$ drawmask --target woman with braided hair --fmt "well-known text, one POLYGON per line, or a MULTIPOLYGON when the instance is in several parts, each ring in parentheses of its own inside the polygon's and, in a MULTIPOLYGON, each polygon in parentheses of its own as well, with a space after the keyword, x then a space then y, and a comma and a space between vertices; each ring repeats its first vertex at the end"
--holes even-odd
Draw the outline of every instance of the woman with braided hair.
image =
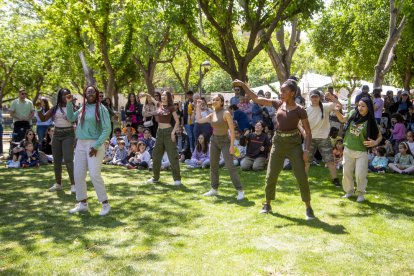
POLYGON ((79 203, 69 212, 72 213, 88 211, 87 194, 86 178, 87 168, 89 171, 90 177, 96 192, 98 199, 102 204, 102 208, 100 212, 101 217, 109 213, 110 207, 105 189, 104 182, 101 173, 102 162, 105 152, 103 143, 109 136, 111 129, 111 123, 108 110, 99 102, 99 92, 97 88, 93 86, 88 86, 84 91, 84 99, 82 107, 74 113, 72 105, 72 95, 66 95, 68 113, 67 116, 71 122, 77 121, 76 135, 77 139, 77 144, 75 150, 75 164, 74 173, 75 179, 76 199, 79 203))
MULTIPOLYGON (((66 96, 70 94, 70 90, 62 87, 58 92, 56 105, 43 114, 42 110, 37 111, 38 118, 42 121, 46 121, 52 119, 54 123, 54 135, 52 141, 52 151, 54 168, 55 184, 48 190, 51 192, 62 190, 62 160, 64 160, 68 173, 71 185, 71 193, 75 193, 74 168, 73 160, 74 156, 75 130, 72 122, 67 119, 67 105, 66 96)), ((40 107, 40 102, 36 105, 40 107)))
POLYGON ((341 186, 339 182, 333 156, 332 145, 329 136, 330 129, 329 118, 330 113, 335 110, 337 104, 341 105, 334 95, 328 92, 324 97, 330 102, 326 103, 322 103, 322 92, 315 90, 310 92, 310 96, 311 104, 306 109, 312 135, 312 141, 310 149, 308 162, 306 162, 306 170, 308 173, 310 164, 317 149, 322 156, 322 157, 329 170, 333 184, 338 187, 341 186))

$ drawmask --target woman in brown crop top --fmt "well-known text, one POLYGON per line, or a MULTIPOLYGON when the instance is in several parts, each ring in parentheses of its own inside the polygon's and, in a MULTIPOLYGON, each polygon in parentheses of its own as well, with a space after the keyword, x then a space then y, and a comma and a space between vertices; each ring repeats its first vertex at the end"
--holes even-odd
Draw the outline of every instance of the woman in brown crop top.
POLYGON ((197 100, 197 105, 196 114, 198 123, 210 123, 213 128, 213 134, 210 140, 210 170, 211 190, 203 195, 210 196, 218 195, 219 179, 219 166, 220 154, 222 153, 227 168, 230 174, 233 184, 238 192, 237 200, 242 200, 244 197, 244 193, 237 170, 233 163, 234 145, 234 126, 233 119, 230 113, 223 108, 224 104, 224 100, 223 95, 219 94, 213 97, 212 102, 213 112, 202 119, 201 110, 202 100, 197 100), (230 133, 230 140, 229 137, 229 131, 230 133))
POLYGON ((179 163, 176 143, 175 133, 179 126, 178 116, 175 109, 171 92, 165 91, 161 95, 161 102, 157 101, 147 93, 141 93, 139 97, 147 97, 147 100, 152 102, 157 106, 156 116, 158 123, 158 127, 155 144, 152 152, 153 164, 153 177, 146 182, 148 183, 154 183, 159 181, 162 157, 165 151, 166 151, 171 164, 172 173, 175 185, 182 185, 181 180, 179 163), (172 119, 173 117, 175 122, 174 127, 171 124, 172 119))
POLYGON ((306 207, 306 219, 314 219, 314 214, 310 202, 310 193, 307 175, 305 171, 305 164, 308 160, 309 150, 312 139, 310 127, 305 109, 300 105, 295 102, 295 95, 298 88, 296 81, 289 79, 281 85, 281 100, 276 100, 259 97, 244 83, 239 80, 234 80, 233 85, 240 87, 248 94, 255 103, 266 106, 273 106, 276 110, 275 114, 277 126, 277 130, 274 135, 270 157, 267 169, 266 182, 266 201, 260 213, 267 213, 271 212, 271 200, 275 200, 275 189, 278 177, 283 167, 285 157, 289 158, 295 176, 299 185, 302 199, 305 203, 306 207), (305 146, 302 151, 302 143, 298 128, 298 122, 301 122, 305 133, 305 146))

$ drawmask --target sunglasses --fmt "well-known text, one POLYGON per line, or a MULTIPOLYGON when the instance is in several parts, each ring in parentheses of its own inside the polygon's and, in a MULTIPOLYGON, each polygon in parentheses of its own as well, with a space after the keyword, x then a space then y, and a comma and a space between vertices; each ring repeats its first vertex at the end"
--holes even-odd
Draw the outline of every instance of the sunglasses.
POLYGON ((26 134, 29 135, 33 136, 35 134, 31 133, 26 134))
POLYGON ((27 95, 27 93, 20 93, 20 95, 27 95))

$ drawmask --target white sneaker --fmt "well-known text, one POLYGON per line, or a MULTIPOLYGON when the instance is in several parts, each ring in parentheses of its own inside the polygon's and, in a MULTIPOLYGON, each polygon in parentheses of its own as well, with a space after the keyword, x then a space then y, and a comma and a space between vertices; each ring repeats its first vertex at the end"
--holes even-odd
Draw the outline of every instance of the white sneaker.
POLYGON ((158 182, 158 180, 156 180, 152 177, 145 182, 148 184, 153 184, 158 182))
POLYGON ((205 196, 214 196, 218 195, 218 191, 215 189, 211 189, 211 190, 203 194, 205 196))
POLYGON ((49 192, 53 192, 57 191, 62 190, 62 185, 60 184, 55 183, 50 189, 49 187, 49 192))
POLYGON ((100 216, 104 216, 108 214, 111 209, 110 204, 108 203, 103 203, 102 206, 102 208, 99 214, 100 216))
POLYGON ((244 199, 244 191, 242 191, 238 190, 237 200, 239 200, 239 201, 243 199, 244 199))
POLYGON ((342 197, 345 198, 349 198, 354 196, 356 194, 352 193, 347 193, 342 197))
POLYGON ((75 208, 72 209, 68 212, 71 213, 84 212, 85 212, 89 211, 88 204, 89 203, 87 203, 80 202, 76 204, 75 208))
POLYGON ((178 186, 182 185, 182 184, 180 180, 175 180, 174 183, 174 185, 178 186))
POLYGON ((72 194, 75 194, 76 192, 75 185, 71 185, 71 189, 70 190, 72 194))
POLYGON ((360 196, 359 194, 356 201, 359 202, 363 202, 365 200, 364 195, 361 194, 360 196))

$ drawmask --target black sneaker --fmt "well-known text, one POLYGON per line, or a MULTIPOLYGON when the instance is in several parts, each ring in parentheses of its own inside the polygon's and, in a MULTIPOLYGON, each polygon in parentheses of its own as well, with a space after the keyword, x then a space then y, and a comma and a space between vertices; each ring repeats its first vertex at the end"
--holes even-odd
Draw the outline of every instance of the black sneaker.
POLYGON ((262 208, 260 212, 258 213, 263 214, 267 214, 271 212, 272 210, 271 205, 267 203, 264 203, 262 208))
POLYGON ((336 178, 332 180, 332 183, 337 187, 341 187, 341 185, 338 179, 336 178))
POLYGON ((315 216, 312 208, 310 207, 308 208, 306 208, 306 218, 307 220, 311 220, 315 219, 315 216))

